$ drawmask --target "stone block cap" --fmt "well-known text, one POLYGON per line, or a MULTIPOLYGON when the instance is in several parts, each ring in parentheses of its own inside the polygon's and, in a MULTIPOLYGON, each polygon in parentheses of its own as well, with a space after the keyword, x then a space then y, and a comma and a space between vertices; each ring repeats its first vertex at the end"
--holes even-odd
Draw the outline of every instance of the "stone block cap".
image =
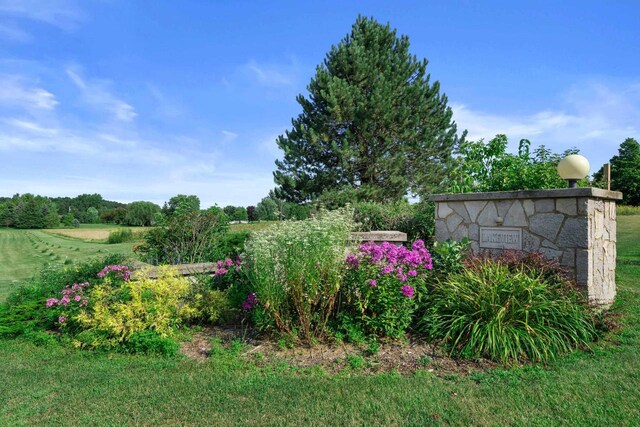
POLYGON ((504 191, 492 192, 441 194, 435 194, 430 196, 430 200, 436 202, 459 201, 477 201, 492 200, 515 199, 530 199, 565 198, 584 197, 611 200, 622 200, 622 192, 611 191, 598 188, 588 187, 583 188, 577 188, 537 190, 504 191))
POLYGON ((368 232, 351 232, 351 239, 357 241, 362 241, 385 242, 383 241, 392 242, 407 242, 407 234, 402 232, 396 231, 372 231, 368 232))

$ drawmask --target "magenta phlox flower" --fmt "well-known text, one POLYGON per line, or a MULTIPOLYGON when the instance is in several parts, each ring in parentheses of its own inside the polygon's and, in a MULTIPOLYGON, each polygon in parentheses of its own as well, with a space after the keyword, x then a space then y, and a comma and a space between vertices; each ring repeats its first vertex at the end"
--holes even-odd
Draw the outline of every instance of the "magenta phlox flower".
POLYGON ((414 294, 414 288, 409 285, 404 285, 401 289, 401 290, 403 294, 406 298, 413 298, 414 294))
POLYGON ((57 305, 59 304, 59 300, 55 298, 49 298, 51 299, 47 299, 46 303, 46 307, 52 307, 53 305, 57 305))
POLYGON ((217 268, 219 269, 214 272, 214 275, 219 276, 221 276, 227 273, 228 271, 228 269, 224 268, 217 268))
POLYGON ((357 256, 355 254, 351 253, 347 255, 346 261, 349 266, 356 268, 359 266, 359 260, 357 256))
POLYGON ((407 272, 407 275, 411 277, 416 277, 418 273, 417 272, 417 271, 412 269, 407 272))
POLYGON ((67 317, 65 316, 59 316, 58 321, 60 323, 64 323, 66 321, 67 317))
POLYGON ((247 296, 245 301, 242 304, 242 308, 245 312, 252 309, 257 305, 258 301, 256 294, 254 292, 250 292, 247 296))
POLYGON ((230 267, 234 265, 233 259, 232 261, 230 258, 226 258, 225 261, 225 265, 226 267, 230 267))
POLYGON ((130 277, 131 277, 131 273, 129 269, 126 265, 108 265, 101 270, 97 275, 99 278, 103 278, 110 272, 117 272, 124 281, 129 281, 130 277))
POLYGON ((220 260, 216 262, 216 265, 219 269, 223 267, 224 265, 223 261, 220 260))
POLYGON ((381 274, 385 275, 390 273, 394 271, 394 266, 392 265, 387 265, 381 268, 381 274))
POLYGON ((377 287, 377 281, 374 279, 370 279, 368 283, 370 287, 377 287))

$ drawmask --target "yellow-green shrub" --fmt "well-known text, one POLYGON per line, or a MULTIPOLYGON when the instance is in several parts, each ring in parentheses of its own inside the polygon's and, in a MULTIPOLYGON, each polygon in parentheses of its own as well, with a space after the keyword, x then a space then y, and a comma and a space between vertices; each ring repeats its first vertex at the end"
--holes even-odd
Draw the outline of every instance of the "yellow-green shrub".
POLYGON ((183 322, 197 315, 197 311, 186 301, 192 287, 187 279, 179 275, 174 268, 162 267, 157 279, 151 279, 144 271, 138 274, 130 281, 114 286, 108 278, 100 285, 95 286, 91 293, 91 305, 74 318, 85 331, 92 331, 93 340, 81 340, 77 345, 90 347, 113 346, 127 341, 136 333, 148 330, 154 331, 161 337, 174 337, 175 328, 183 324, 183 322))

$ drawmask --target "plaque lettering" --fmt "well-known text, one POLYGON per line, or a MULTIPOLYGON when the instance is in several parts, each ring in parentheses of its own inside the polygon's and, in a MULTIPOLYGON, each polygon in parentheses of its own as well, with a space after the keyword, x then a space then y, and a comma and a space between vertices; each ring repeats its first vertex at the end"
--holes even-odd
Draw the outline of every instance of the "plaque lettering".
POLYGON ((480 248, 501 249, 507 249, 522 250, 522 230, 518 228, 492 227, 480 227, 480 239, 479 246, 480 248))

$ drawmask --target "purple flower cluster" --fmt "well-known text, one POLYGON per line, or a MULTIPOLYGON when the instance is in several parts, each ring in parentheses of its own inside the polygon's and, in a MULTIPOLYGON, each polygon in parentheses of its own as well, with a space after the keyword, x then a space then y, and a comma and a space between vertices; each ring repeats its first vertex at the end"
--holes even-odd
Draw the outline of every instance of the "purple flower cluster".
POLYGON ((236 258, 235 263, 231 258, 226 258, 224 261, 220 260, 216 262, 217 269, 214 273, 215 276, 222 276, 226 274, 230 271, 231 267, 234 267, 235 271, 239 271, 242 262, 240 258, 236 258))
POLYGON ((130 281, 131 273, 129 269, 126 265, 108 265, 101 270, 97 275, 99 278, 103 278, 110 272, 115 272, 119 274, 123 281, 130 281))
POLYGON ((409 285, 404 285, 401 289, 401 290, 403 294, 406 298, 412 298, 414 295, 414 288, 409 285))
MULTIPOLYGON (((402 294, 408 298, 413 298, 414 294, 414 288, 406 284, 408 278, 414 278, 418 276, 420 270, 431 270, 433 267, 432 259, 430 254, 422 240, 416 240, 409 249, 401 245, 397 245, 387 242, 379 244, 371 242, 364 243, 359 246, 357 254, 348 254, 346 262, 349 267, 354 270, 358 269, 364 265, 368 267, 367 271, 371 271, 370 268, 374 268, 374 276, 389 276, 394 275, 398 281, 404 284, 401 290, 402 294)), ((366 283, 371 287, 377 287, 377 279, 371 279, 366 283)))
MULTIPOLYGON (((410 249, 387 242, 383 242, 379 245, 373 242, 368 242, 360 245, 359 250, 360 258, 351 253, 347 258, 347 262, 353 266, 358 266, 359 262, 359 258, 365 260, 371 264, 383 264, 385 267, 402 265, 406 268, 414 269, 420 267, 428 269, 432 269, 432 260, 430 254, 422 240, 416 240, 410 249)), ((387 270, 385 275, 393 270, 387 270)))
POLYGON ((252 292, 247 295, 247 296, 246 300, 242 303, 242 308, 245 312, 246 311, 253 309, 258 302, 256 294, 252 292))
MULTIPOLYGON (((77 283, 71 285, 67 285, 61 292, 62 296, 60 299, 52 298, 47 299, 45 304, 48 309, 54 306, 61 306, 66 307, 70 304, 77 304, 78 307, 83 307, 88 305, 88 299, 84 294, 84 288, 91 285, 87 282, 77 283)), ((63 315, 58 318, 58 323, 64 323, 67 317, 63 315)))

